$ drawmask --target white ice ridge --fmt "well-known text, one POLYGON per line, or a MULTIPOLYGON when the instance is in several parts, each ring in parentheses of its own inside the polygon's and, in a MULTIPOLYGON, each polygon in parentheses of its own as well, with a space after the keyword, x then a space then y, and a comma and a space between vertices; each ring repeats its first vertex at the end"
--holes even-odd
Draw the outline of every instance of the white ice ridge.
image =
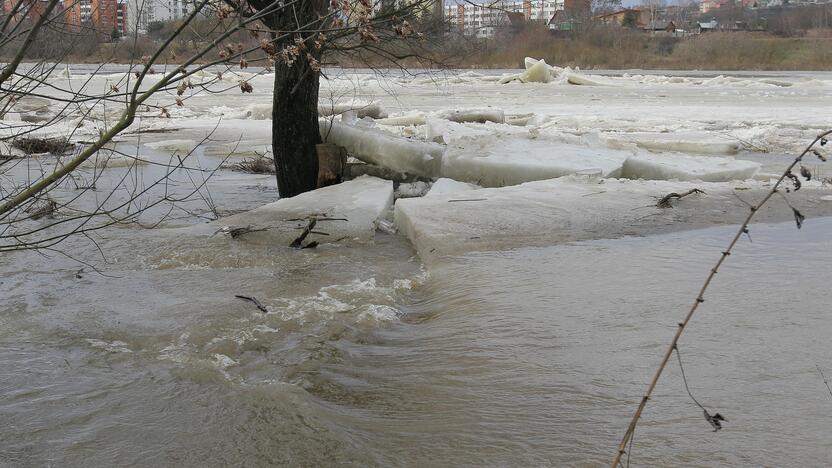
MULTIPOLYGON (((318 112, 319 116, 323 117, 335 115, 341 115, 348 112, 354 112, 358 118, 370 117, 375 119, 379 119, 387 117, 387 113, 379 102, 375 101, 371 102, 359 101, 334 102, 322 100, 318 105, 318 112)), ((271 102, 264 102, 251 104, 241 108, 228 107, 224 106, 214 106, 209 111, 212 115, 222 116, 228 119, 271 120, 273 105, 271 102)))
POLYGON ((691 77, 652 75, 635 75, 626 73, 619 77, 603 77, 596 75, 591 76, 581 73, 579 69, 563 68, 547 64, 544 60, 540 60, 527 56, 524 61, 526 71, 497 77, 483 77, 475 78, 482 82, 497 81, 500 85, 514 82, 525 83, 551 83, 561 85, 603 86, 636 85, 682 85, 719 88, 725 87, 762 89, 827 86, 828 82, 814 79, 808 79, 801 81, 790 81, 772 78, 744 78, 721 75, 714 77, 691 77))
POLYGON ((598 78, 590 78, 569 67, 562 68, 549 65, 543 60, 538 60, 527 56, 524 60, 526 70, 522 73, 509 75, 503 77, 499 79, 498 83, 505 84, 517 81, 523 83, 547 83, 554 82, 560 84, 565 84, 589 86, 608 86, 613 84, 605 80, 598 78))
POLYGON ((464 108, 462 109, 448 109, 439 111, 435 113, 435 117, 448 120, 454 122, 462 123, 467 122, 476 122, 481 123, 488 122, 503 123, 505 119, 503 110, 492 108, 464 108))
POLYGON ((640 222, 655 224, 656 220, 648 216, 660 211, 656 206, 657 199, 671 192, 682 192, 695 187, 703 189, 711 196, 732 190, 731 184, 718 184, 659 181, 637 181, 608 179, 600 183, 587 183, 575 177, 565 177, 557 179, 543 180, 510 187, 481 189, 476 191, 398 200, 394 209, 395 222, 400 233, 408 237, 423 260, 428 261, 437 257, 472 251, 502 250, 515 247, 535 245, 549 245, 572 240, 588 239, 623 233, 640 222))
POLYGON ((524 60, 526 70, 523 73, 507 75, 498 80, 498 84, 505 84, 517 81, 524 83, 533 82, 547 83, 556 80, 563 69, 551 66, 546 64, 545 60, 538 60, 527 56, 524 60))
POLYGON ((554 178, 577 173, 583 173, 601 177, 618 177, 625 159, 630 156, 630 152, 578 145, 573 145, 529 138, 504 138, 491 136, 474 139, 466 139, 460 144, 448 145, 442 160, 441 175, 455 180, 475 183, 485 187, 497 187, 519 184, 530 181, 554 178))
POLYGON ((237 238, 243 241, 288 246, 299 236, 312 217, 318 220, 313 232, 303 242, 329 243, 344 240, 372 241, 378 222, 391 208, 393 201, 393 182, 369 176, 363 176, 353 180, 304 193, 291 198, 285 198, 249 211, 191 228, 183 228, 196 234, 211 235, 230 235, 232 230, 242 228, 248 231, 237 238))
POLYGON ((675 153, 656 155, 643 152, 611 149, 604 145, 572 144, 536 138, 529 134, 497 134, 482 128, 472 128, 445 120, 429 119, 425 129, 427 138, 447 144, 402 138, 362 124, 354 126, 335 122, 321 121, 321 133, 326 141, 344 146, 355 158, 400 172, 425 177, 443 177, 487 187, 500 187, 575 174, 598 178, 663 179, 718 181, 740 180, 752 178, 760 167, 758 163, 730 158, 691 156, 675 153))
POLYGON ((412 112, 397 116, 382 118, 375 121, 379 125, 397 126, 424 125, 429 119, 440 119, 460 123, 472 122, 481 123, 488 122, 501 123, 505 123, 505 115, 503 110, 494 108, 460 108, 456 109, 445 109, 430 113, 418 112, 412 112))
POLYGON ((337 102, 319 102, 318 107, 318 112, 320 116, 340 115, 352 111, 359 118, 370 117, 378 119, 387 117, 387 113, 383 108, 380 103, 376 101, 371 102, 357 101, 337 102))
POLYGON ((540 82, 547 83, 557 78, 559 71, 546 64, 545 60, 536 61, 526 56, 525 61, 526 71, 521 74, 519 78, 523 82, 540 82))
POLYGON ((369 163, 386 167, 395 171, 427 177, 434 177, 438 175, 444 146, 435 143, 401 138, 368 127, 354 126, 321 119, 320 126, 321 135, 325 142, 339 144, 355 157, 369 163))
POLYGON ((690 131, 686 132, 657 133, 653 132, 605 133, 599 135, 600 140, 611 148, 624 148, 635 146, 652 151, 671 151, 697 154, 735 154, 742 148, 742 142, 735 137, 708 132, 699 132, 690 131))
POLYGON ((756 162, 729 158, 702 156, 693 156, 677 154, 660 154, 640 153, 627 158, 622 168, 621 173, 621 178, 655 180, 699 180, 707 182, 722 182, 752 179, 762 166, 756 162))

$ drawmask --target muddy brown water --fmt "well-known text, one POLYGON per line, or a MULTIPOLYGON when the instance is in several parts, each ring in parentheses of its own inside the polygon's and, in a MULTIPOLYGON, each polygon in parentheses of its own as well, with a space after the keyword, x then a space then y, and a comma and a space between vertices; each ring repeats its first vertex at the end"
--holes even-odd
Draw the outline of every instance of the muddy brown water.
MULTIPOLYGON (((598 466, 607 463, 674 327, 733 228, 721 227, 682 233, 473 254, 440 262, 426 273, 405 239, 381 234, 374 246, 325 246, 312 252, 261 246, 228 248, 226 243, 196 245, 158 230, 114 229, 100 241, 109 259, 98 275, 61 256, 19 252, 0 257, 0 420, 0 466, 598 466), (254 295, 270 309, 266 315, 234 294, 254 295)), ((829 273, 832 219, 810 219, 800 232, 791 224, 760 225, 752 229, 753 243, 744 242, 723 271, 681 344, 691 390, 700 402, 728 417, 725 430, 714 434, 684 391, 677 366, 670 366, 637 431, 631 463, 643 466, 827 466, 832 460, 832 401, 815 366, 832 373, 829 273)), ((70 245, 91 257, 91 246, 70 245)))
MULTIPOLYGON (((182 236, 177 232, 131 227, 112 228, 92 235, 98 245, 76 237, 61 247, 72 259, 55 252, 0 253, 0 467, 10 466, 606 466, 666 345, 707 272, 734 231, 732 227, 472 254, 435 262, 427 272, 406 239, 379 233, 375 245, 324 246, 308 251, 182 236), (265 315, 236 295, 256 296, 270 310, 265 315)), ((832 378, 829 271, 832 218, 810 218, 799 232, 792 223, 755 225, 722 271, 680 345, 691 390, 700 402, 728 418, 723 431, 714 434, 684 390, 677 364, 669 366, 637 430, 630 462, 635 466, 823 466, 832 464, 832 400, 815 366, 832 378)), ((224 214, 252 208, 276 199, 273 175, 253 176, 221 170, 202 194, 224 214)), ((765 97, 735 105, 736 113, 770 116, 773 102, 822 105, 828 93, 823 87, 818 95, 765 97)), ((493 96, 493 91, 472 89, 449 97, 427 88, 404 98, 440 108, 493 96)), ((615 90, 578 89, 549 104, 549 111, 593 113, 586 96, 613 97, 615 90)), ((190 225, 211 214, 202 199, 182 204, 163 225, 190 225)), ((126 169, 113 166, 83 206, 93 207, 126 169)), ((537 91, 505 88, 507 111, 519 111, 537 91)), ((15 168, 17 178, 33 177, 48 160, 31 158, 15 168)), ((164 167, 145 164, 138 187, 164 175, 164 167)), ((169 187, 181 194, 190 189, 194 181, 178 172, 169 187)), ((642 96, 617 95, 621 115, 633 113, 625 103, 643 101, 642 96)), ((214 168, 219 158, 197 151, 195 163, 214 168)), ((143 147, 142 154, 163 164, 172 157, 143 147)), ((698 88, 679 93, 699 102, 705 99, 698 88)), ((777 154, 763 161, 768 169, 783 167, 777 154)), ((68 198, 76 189, 62 186, 53 195, 68 198)), ((115 199, 133 190, 130 177, 115 199)), ((160 207, 145 216, 150 221, 166 212, 160 207)), ((78 177, 93 178, 96 172, 87 167, 78 177)), ((714 111, 703 103, 700 115, 714 111)), ((200 139, 184 132, 176 137, 200 139)), ((722 94, 707 98, 722 103, 722 94)))

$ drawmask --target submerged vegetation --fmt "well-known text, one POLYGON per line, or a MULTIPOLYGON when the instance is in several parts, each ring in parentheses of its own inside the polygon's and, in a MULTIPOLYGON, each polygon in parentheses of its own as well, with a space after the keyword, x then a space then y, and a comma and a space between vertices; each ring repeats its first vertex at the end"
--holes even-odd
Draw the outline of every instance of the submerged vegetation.
POLYGON ((63 154, 71 150, 75 145, 69 142, 66 138, 58 137, 54 138, 34 137, 22 137, 12 140, 11 146, 20 150, 26 154, 36 154, 49 153, 57 155, 63 154))
POLYGON ((264 154, 249 158, 247 158, 237 163, 230 164, 229 166, 232 170, 255 174, 275 174, 274 160, 264 154))

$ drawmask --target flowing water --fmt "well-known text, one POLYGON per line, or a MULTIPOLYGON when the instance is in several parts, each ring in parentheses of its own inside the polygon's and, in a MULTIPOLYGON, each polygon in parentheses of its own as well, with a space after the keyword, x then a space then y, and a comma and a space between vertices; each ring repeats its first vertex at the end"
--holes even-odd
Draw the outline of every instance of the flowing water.
MULTIPOLYGON (((69 239, 56 251, 3 253, 0 262, 0 467, 57 466, 606 466, 660 358, 706 274, 734 231, 733 227, 466 255, 424 267, 405 238, 378 233, 374 245, 324 245, 311 251, 230 241, 224 236, 196 238, 168 228, 196 223, 208 217, 252 208, 276 200, 274 177, 220 170, 192 202, 156 206, 141 218, 148 223, 163 218, 165 230, 118 226, 69 239), (235 295, 254 296, 268 308, 267 314, 235 295)), ((726 417, 725 430, 714 433, 684 388, 678 364, 672 360, 638 427, 629 462, 638 466, 832 466, 832 398, 816 366, 832 378, 829 271, 832 219, 809 219, 799 232, 792 223, 754 226, 721 272, 679 346, 690 390, 700 403, 726 417)), ((814 130, 832 95, 824 86, 790 89, 659 87, 632 84, 630 89, 591 87, 494 87, 465 85, 449 90, 407 85, 383 99, 389 108, 432 110, 485 102, 515 112, 551 113, 561 129, 653 129, 678 114, 671 129, 731 129, 736 122, 757 126, 785 122, 780 133, 802 143, 814 130)), ((104 172, 87 166, 75 176, 81 186, 101 176, 77 207, 91 211, 116 186, 111 205, 166 176, 173 151, 142 146, 141 155, 153 161, 137 170, 114 164, 104 172)), ((187 165, 212 169, 242 141, 247 157, 268 145, 270 134, 266 122, 240 120, 216 134, 187 160, 187 165)), ((198 96, 177 112, 199 114, 219 105, 242 107, 270 101, 268 83, 254 83, 258 95, 198 96)), ((182 138, 196 146, 220 116, 184 130, 185 118, 161 122, 141 142, 182 138)), ((206 173, 177 171, 145 197, 189 193, 206 173)), ((37 177, 44 161, 31 157, 14 165, 16 181, 37 177)), ((71 199, 78 188, 61 186, 51 195, 71 199)), ((360 98, 375 99, 381 92, 362 85, 360 98)), ((764 161, 780 170, 779 153, 764 161)))
MULTIPOLYGON (((218 245, 192 245, 163 231, 124 230, 102 243, 111 263, 98 275, 61 256, 20 253, 0 258, 4 294, 0 307, 0 466, 269 466, 597 466, 608 462, 644 387, 678 321, 733 228, 723 227, 668 235, 589 242, 451 258, 425 272, 404 239, 381 234, 374 246, 351 248, 329 246, 310 251, 251 246, 230 251, 218 245), (234 294, 254 295, 270 309, 264 314, 234 294)), ((694 466, 825 466, 832 462, 832 401, 815 364, 832 376, 828 278, 831 219, 815 219, 798 232, 791 224, 756 226, 721 273, 680 346, 691 391, 701 403, 729 419, 724 430, 715 434, 686 394, 675 362, 669 367, 637 431, 631 462, 637 465, 694 466)))

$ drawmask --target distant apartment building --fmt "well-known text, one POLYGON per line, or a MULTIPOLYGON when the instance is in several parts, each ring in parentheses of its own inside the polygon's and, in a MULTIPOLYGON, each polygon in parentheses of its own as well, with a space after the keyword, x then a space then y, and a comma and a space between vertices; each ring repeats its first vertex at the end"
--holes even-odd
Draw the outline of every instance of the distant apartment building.
POLYGON ((90 24, 92 16, 91 9, 91 0, 64 0, 64 12, 67 24, 77 26, 90 24))
POLYGON ((18 5, 18 0, 3 0, 3 17, 13 16, 14 20, 18 21, 24 18, 38 18, 44 13, 48 4, 48 0, 24 0, 18 5))
MULTIPOLYGON (((82 27, 93 29, 103 34, 109 35, 116 31, 120 33, 126 32, 126 21, 124 0, 64 0, 52 10, 52 15, 63 15, 65 20, 65 26, 71 28, 78 28, 82 27)), ((41 16, 46 10, 49 0, 23 0, 15 10, 18 0, 3 0, 3 15, 13 15, 15 20, 20 20, 26 18, 35 19, 41 16)))
POLYGON ((126 5, 123 0, 64 0, 66 22, 70 25, 90 27, 102 34, 115 34, 124 35, 127 31, 127 24, 126 5))
POLYGON ((564 9, 564 3, 570 0, 500 0, 495 3, 491 2, 484 4, 458 3, 445 5, 445 18, 455 29, 466 35, 482 38, 493 37, 498 29, 506 26, 510 23, 509 12, 521 14, 525 21, 547 24, 554 15, 556 11, 564 9))
POLYGON ((156 22, 163 22, 172 21, 184 18, 194 10, 193 1, 183 0, 126 0, 127 4, 128 31, 133 32, 146 33, 150 24, 156 22))
POLYGON ((714 10, 735 9, 741 9, 756 8, 760 3, 764 3, 760 0, 703 0, 700 4, 700 12, 703 13, 713 12, 714 10))
POLYGON ((748 9, 787 7, 797 7, 828 4, 832 3, 832 0, 703 0, 700 4, 700 13, 706 13, 733 8, 748 9))

